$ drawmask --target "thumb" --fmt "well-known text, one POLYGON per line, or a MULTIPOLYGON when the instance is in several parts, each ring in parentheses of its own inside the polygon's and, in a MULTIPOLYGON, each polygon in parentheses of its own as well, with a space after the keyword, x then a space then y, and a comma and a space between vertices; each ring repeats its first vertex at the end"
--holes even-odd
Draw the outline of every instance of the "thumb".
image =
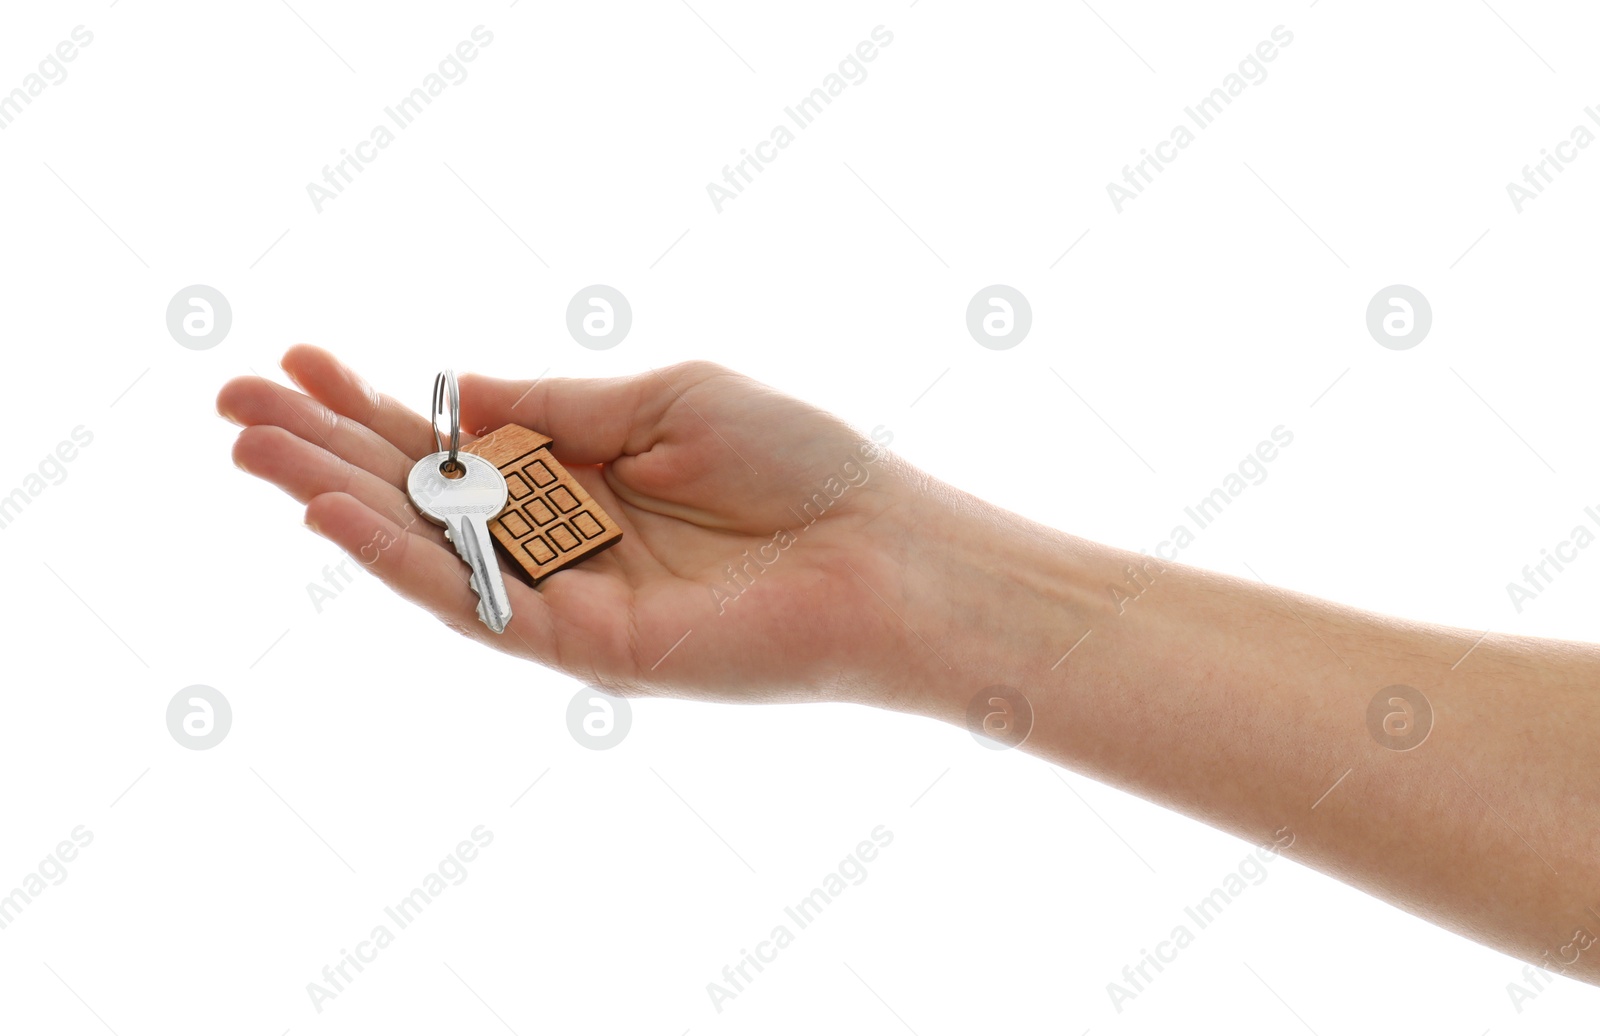
POLYGON ((600 464, 647 451, 657 440, 656 419, 664 408, 659 402, 661 381, 649 373, 622 377, 588 379, 544 377, 530 381, 498 379, 475 374, 460 376, 462 429, 479 436, 507 424, 519 424, 553 438, 552 451, 560 462, 576 464, 600 464))

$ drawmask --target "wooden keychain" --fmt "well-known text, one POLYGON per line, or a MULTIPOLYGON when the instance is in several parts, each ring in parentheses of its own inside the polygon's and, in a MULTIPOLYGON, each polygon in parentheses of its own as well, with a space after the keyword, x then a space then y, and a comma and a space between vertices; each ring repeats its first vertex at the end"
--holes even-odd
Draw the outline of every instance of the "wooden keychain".
POLYGON ((619 526, 552 455, 550 436, 510 423, 459 449, 491 462, 505 478, 508 490, 506 508, 488 522, 491 535, 535 584, 554 573, 609 548, 623 537, 619 526))

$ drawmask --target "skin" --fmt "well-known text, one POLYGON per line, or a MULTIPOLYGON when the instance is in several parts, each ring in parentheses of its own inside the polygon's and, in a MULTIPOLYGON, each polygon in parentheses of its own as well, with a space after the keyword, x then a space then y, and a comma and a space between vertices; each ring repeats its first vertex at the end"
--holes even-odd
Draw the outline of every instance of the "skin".
POLYGON ((1600 984, 1600 788, 1590 764, 1600 743, 1600 647, 1468 631, 1372 614, 1256 583, 1116 550, 1026 520, 922 473, 830 415, 713 363, 691 362, 618 379, 462 380, 462 429, 481 433, 515 422, 554 437, 554 452, 625 531, 619 545, 532 588, 504 562, 514 618, 501 637, 479 623, 464 566, 436 526, 415 516, 402 488, 412 463, 435 449, 429 420, 377 393, 324 350, 296 345, 282 365, 302 393, 253 376, 229 381, 218 397, 218 412, 241 427, 234 462, 306 504, 306 523, 462 635, 616 692, 735 701, 848 701, 968 724, 969 705, 996 684, 1021 690, 1034 716, 1022 748, 1262 845, 1287 843, 1285 854, 1428 920, 1553 972, 1600 984), (1379 743, 1367 717, 1374 696, 1396 732, 1427 730, 1422 743, 1403 751, 1379 743), (714 596, 744 552, 768 560, 731 600, 714 596), (1393 684, 1421 691, 1433 717, 1389 703, 1393 684), (838 499, 803 510, 830 477, 838 499))

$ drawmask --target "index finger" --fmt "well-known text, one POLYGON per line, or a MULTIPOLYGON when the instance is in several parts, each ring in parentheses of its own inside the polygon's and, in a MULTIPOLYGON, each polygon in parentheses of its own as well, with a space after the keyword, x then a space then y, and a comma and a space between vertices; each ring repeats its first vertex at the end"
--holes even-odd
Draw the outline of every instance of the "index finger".
POLYGON ((300 387, 333 411, 367 426, 392 444, 409 458, 419 458, 436 451, 433 429, 427 418, 374 389, 352 369, 326 350, 308 344, 298 344, 288 350, 282 361, 282 367, 300 387))

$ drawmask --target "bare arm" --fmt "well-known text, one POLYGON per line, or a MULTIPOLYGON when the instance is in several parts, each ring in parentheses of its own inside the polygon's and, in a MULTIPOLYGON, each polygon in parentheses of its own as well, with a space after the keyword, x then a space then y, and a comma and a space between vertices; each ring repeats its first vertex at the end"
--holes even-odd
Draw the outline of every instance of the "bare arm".
POLYGON ((928 477, 825 413, 716 365, 692 363, 617 379, 463 380, 463 410, 469 432, 517 421, 553 436, 557 455, 625 529, 622 543, 534 588, 506 575, 516 617, 501 637, 477 623, 459 559, 430 524, 416 520, 401 485, 414 460, 434 449, 428 421, 372 390, 324 351, 297 346, 283 364, 306 395, 248 377, 224 387, 218 409, 242 427, 234 459, 306 504, 307 521, 403 594, 469 638, 626 694, 668 694, 737 701, 849 700, 968 724, 971 704, 1007 684, 1032 704, 1026 749, 1260 844, 1287 845, 1289 855, 1429 920, 1553 971, 1600 983, 1600 952, 1585 953, 1600 932, 1600 787, 1592 763, 1600 749, 1600 647, 1475 633, 1368 614, 1274 588, 1107 548, 1025 520, 928 477))
POLYGON ((1379 616, 1266 586, 1106 547, 1044 528, 941 485, 928 487, 946 506, 911 508, 923 534, 885 537, 884 573, 900 572, 906 622, 928 642, 902 637, 896 699, 953 722, 965 722, 970 699, 987 685, 1008 684, 1024 692, 1035 710, 1028 750, 1263 845, 1293 833, 1288 855, 1448 929, 1569 977, 1600 982, 1600 952, 1583 953, 1600 933, 1600 696, 1600 648, 1588 644, 1505 636, 1478 633, 1379 616))

